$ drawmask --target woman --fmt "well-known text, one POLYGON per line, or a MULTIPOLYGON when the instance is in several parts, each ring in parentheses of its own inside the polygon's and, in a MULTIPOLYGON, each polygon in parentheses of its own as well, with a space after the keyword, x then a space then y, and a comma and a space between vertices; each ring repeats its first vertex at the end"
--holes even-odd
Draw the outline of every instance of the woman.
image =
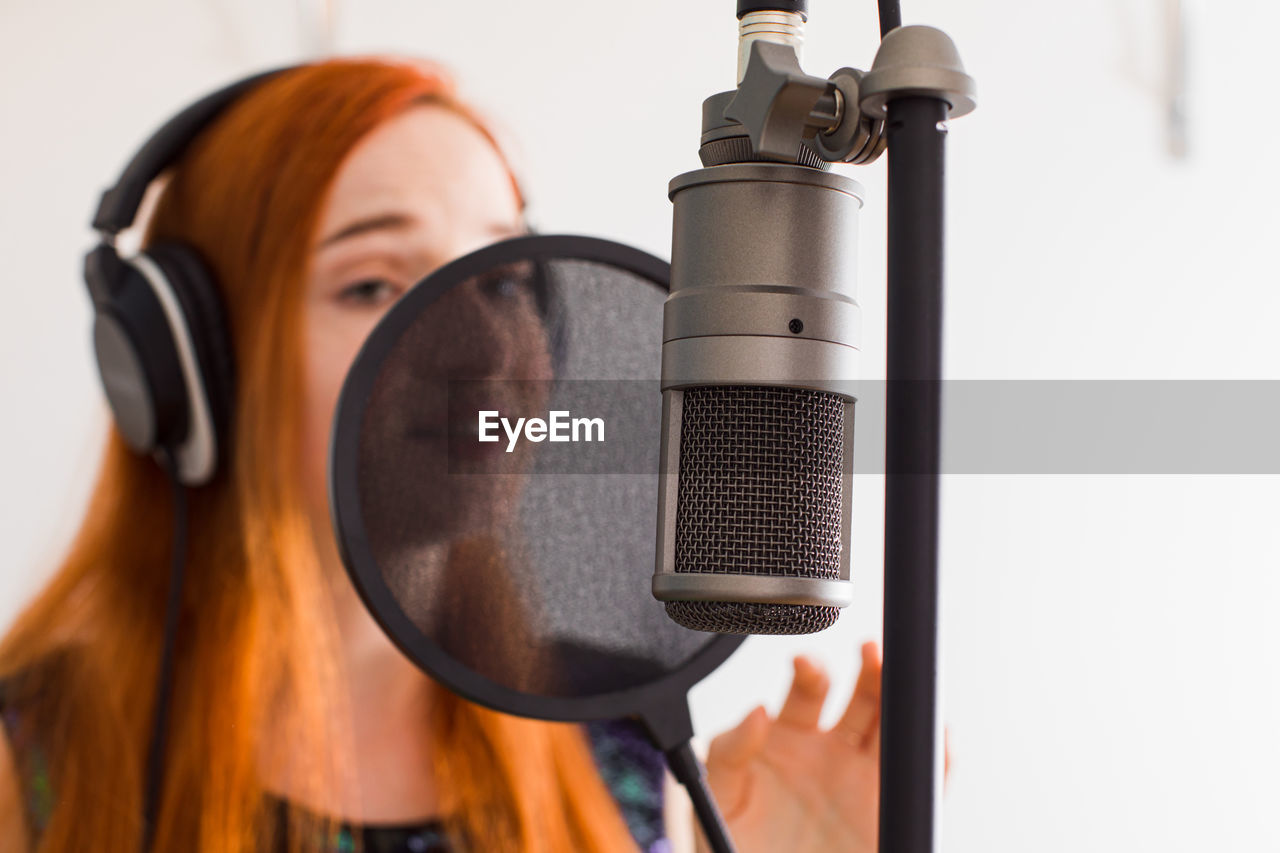
MULTIPOLYGON (((361 605, 345 576, 329 523, 323 480, 328 432, 340 386, 359 346, 386 308, 416 281, 453 258, 521 230, 524 200, 490 133, 436 69, 391 61, 336 60, 281 73, 240 98, 178 162, 149 224, 146 241, 177 240, 195 247, 211 266, 229 314, 238 380, 231 456, 214 482, 191 495, 191 538, 163 794, 155 832, 156 850, 345 850, 362 840, 377 846, 414 824, 419 849, 430 849, 429 833, 458 840, 457 849, 543 851, 634 849, 642 828, 629 827, 580 727, 511 718, 467 703, 425 677, 392 646, 361 605)), ((169 486, 156 464, 132 454, 113 430, 87 515, 66 562, 0 643, 0 685, 6 724, 0 742, 0 849, 132 851, 138 848, 143 770, 163 617, 169 547, 169 486)), ((828 681, 814 663, 798 658, 791 692, 776 719, 757 708, 738 727, 712 741, 708 776, 741 850, 874 850, 877 789, 879 661, 868 643, 857 688, 841 723, 829 733, 816 728, 828 681)))

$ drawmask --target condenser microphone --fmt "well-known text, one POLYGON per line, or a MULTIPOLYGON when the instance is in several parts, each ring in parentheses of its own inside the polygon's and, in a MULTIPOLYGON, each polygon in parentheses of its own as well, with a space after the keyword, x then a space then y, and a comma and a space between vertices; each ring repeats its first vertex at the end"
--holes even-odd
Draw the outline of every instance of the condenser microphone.
MULTIPOLYGON (((733 634, 800 634, 829 628, 852 597, 849 575, 854 397, 851 389, 858 372, 860 314, 856 300, 857 216, 865 194, 857 181, 829 172, 817 134, 786 126, 784 112, 804 100, 798 115, 834 121, 841 105, 828 80, 804 92, 796 55, 804 17, 802 3, 739 4, 746 64, 738 91, 714 95, 703 104, 702 169, 675 177, 668 188, 674 206, 671 293, 664 306, 661 385, 663 410, 656 570, 651 589, 673 620, 690 629, 733 634)), ((859 140, 871 156, 875 140, 859 140)))

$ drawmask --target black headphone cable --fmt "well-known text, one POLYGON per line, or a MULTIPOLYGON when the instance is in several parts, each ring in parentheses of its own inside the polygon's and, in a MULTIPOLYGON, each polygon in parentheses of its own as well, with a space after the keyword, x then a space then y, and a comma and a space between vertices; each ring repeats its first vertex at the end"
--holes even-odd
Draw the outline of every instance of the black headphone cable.
POLYGON ((177 462, 172 448, 164 447, 157 451, 157 457, 170 480, 172 491, 173 528, 170 573, 164 622, 164 636, 152 714, 152 731, 147 752, 141 851, 147 853, 153 844, 163 779, 173 681, 176 637, 181 610, 186 567, 188 528, 187 490, 178 474, 177 462))

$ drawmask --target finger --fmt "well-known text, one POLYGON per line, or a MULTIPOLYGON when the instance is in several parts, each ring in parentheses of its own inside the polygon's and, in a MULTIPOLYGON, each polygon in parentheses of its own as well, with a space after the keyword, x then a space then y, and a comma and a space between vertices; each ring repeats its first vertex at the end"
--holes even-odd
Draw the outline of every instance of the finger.
POLYGON ((874 734, 878 740, 881 693, 881 678, 882 664, 878 647, 873 641, 862 645, 862 664, 851 699, 836 727, 852 742, 865 745, 874 734))
POLYGON ((793 660, 794 672, 793 681, 788 695, 777 717, 778 722, 791 726, 808 729, 816 728, 830 685, 830 681, 824 669, 808 656, 798 656, 793 660))
POLYGON ((952 757, 950 745, 950 737, 949 728, 944 728, 944 787, 949 780, 949 776, 951 769, 952 761, 952 757))
POLYGON ((707 765, 708 773, 720 769, 735 770, 747 764, 762 748, 768 729, 768 715, 763 706, 759 706, 754 709, 735 727, 715 737, 708 748, 707 765))
POLYGON ((768 715, 762 705, 749 713, 737 727, 721 734, 712 740, 708 750, 706 765, 707 782, 720 807, 722 815, 726 821, 732 819, 746 806, 750 774, 744 769, 762 749, 769 728, 768 715))

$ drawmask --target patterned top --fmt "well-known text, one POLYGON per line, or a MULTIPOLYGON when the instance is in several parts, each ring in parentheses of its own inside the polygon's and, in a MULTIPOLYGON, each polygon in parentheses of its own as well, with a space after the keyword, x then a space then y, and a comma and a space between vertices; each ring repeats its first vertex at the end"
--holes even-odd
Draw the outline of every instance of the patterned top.
MULTIPOLYGON (((640 726, 631 720, 609 720, 584 724, 598 769, 614 797, 636 843, 643 853, 671 853, 671 845, 665 834, 663 815, 663 791, 664 763, 661 753, 651 745, 640 726)), ((365 853, 451 853, 455 848, 440 820, 431 820, 416 824, 392 825, 341 825, 321 848, 328 853, 355 853, 355 838, 360 837, 365 853)), ((4 702, 4 686, 0 683, 0 715, 27 789, 26 813, 34 835, 38 837, 50 819, 55 801, 44 753, 28 736, 18 709, 4 702)), ((284 801, 275 801, 282 814, 287 805, 284 801)), ((279 849, 285 849, 286 840, 282 837, 279 849)))

